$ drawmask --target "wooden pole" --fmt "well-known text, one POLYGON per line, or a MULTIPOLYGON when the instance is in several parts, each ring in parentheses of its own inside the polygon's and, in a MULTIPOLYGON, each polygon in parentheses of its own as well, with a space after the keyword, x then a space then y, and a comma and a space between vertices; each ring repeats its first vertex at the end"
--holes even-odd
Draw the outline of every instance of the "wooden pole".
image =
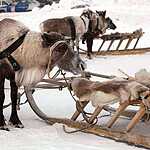
MULTIPOLYGON (((71 120, 75 120, 74 121, 77 119, 81 112, 80 113, 77 109, 71 118, 71 120)), ((89 102, 90 101, 86 101, 82 102, 79 102, 83 110, 85 107, 89 102)))
POLYGON ((125 47, 125 49, 129 49, 128 48, 130 44, 133 39, 131 38, 129 38, 127 43, 125 47))
POLYGON ((122 40, 121 38, 116 49, 117 50, 119 50, 119 48, 122 42, 123 42, 123 38, 122 40))
POLYGON ((112 117, 109 121, 107 125, 108 128, 111 128, 112 126, 120 115, 123 110, 125 110, 125 109, 129 104, 129 102, 127 101, 125 102, 118 107, 116 111, 112 117))
POLYGON ((115 40, 111 40, 111 41, 107 49, 107 51, 109 51, 114 41, 115 40))
POLYGON ((126 129, 127 129, 127 132, 131 131, 131 130, 140 120, 144 115, 146 111, 145 108, 144 104, 141 103, 141 106, 139 110, 135 115, 128 125, 126 129))
POLYGON ((135 49, 139 41, 140 37, 138 37, 134 46, 133 49, 135 49))
POLYGON ((99 105, 94 111, 92 115, 89 119, 89 123, 93 123, 93 122, 95 119, 103 109, 102 105, 101 108, 99 105))
POLYGON ((101 45, 98 50, 98 53, 100 51, 105 42, 105 41, 104 39, 101 45))

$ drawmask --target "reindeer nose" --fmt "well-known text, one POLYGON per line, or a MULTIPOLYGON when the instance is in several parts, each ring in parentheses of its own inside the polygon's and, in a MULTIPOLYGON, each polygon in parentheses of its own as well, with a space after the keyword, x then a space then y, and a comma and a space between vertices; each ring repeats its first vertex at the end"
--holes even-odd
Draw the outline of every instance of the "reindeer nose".
POLYGON ((117 27, 114 23, 113 28, 114 29, 118 28, 117 27))

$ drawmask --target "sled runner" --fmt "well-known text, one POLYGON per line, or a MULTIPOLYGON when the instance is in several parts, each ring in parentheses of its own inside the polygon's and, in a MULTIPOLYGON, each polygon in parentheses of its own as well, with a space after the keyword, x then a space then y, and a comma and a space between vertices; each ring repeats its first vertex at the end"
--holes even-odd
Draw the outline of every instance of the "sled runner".
MULTIPOLYGON (((46 121, 47 123, 52 124, 58 123, 66 125, 69 127, 78 129, 84 132, 90 133, 108 138, 116 140, 116 141, 125 142, 129 144, 134 144, 134 145, 143 147, 150 148, 150 144, 149 143, 150 137, 147 132, 143 134, 142 123, 143 125, 143 120, 147 120, 148 118, 149 113, 149 109, 147 104, 149 104, 149 88, 144 86, 141 83, 140 85, 143 86, 139 88, 139 84, 136 86, 142 91, 141 96, 142 98, 142 96, 145 98, 144 101, 141 99, 132 99, 131 101, 130 97, 127 101, 120 103, 119 107, 113 107, 113 108, 109 105, 109 101, 108 104, 104 105, 103 106, 98 104, 97 106, 93 107, 95 111, 91 112, 85 113, 86 107, 92 102, 86 99, 89 97, 85 94, 85 102, 83 97, 82 97, 76 101, 76 110, 73 114, 71 118, 60 118, 52 117, 43 112, 40 108, 36 103, 36 101, 34 97, 34 94, 36 94, 36 88, 41 88, 45 89, 45 88, 49 89, 54 88, 64 88, 68 86, 69 83, 69 85, 73 84, 74 80, 78 80, 78 78, 71 77, 70 79, 70 77, 65 79, 60 78, 51 80, 47 79, 42 80, 47 84, 41 84, 36 86, 35 88, 35 92, 33 95, 33 89, 25 87, 25 92, 29 103, 34 112, 42 119, 46 121), (111 115, 105 119, 107 120, 105 124, 101 124, 101 121, 98 119, 101 115, 104 110, 106 111, 104 112, 111 112, 111 115), (118 116, 123 116, 128 117, 129 120, 125 120, 129 123, 128 124, 126 123, 122 125, 119 120, 122 119, 118 116), (132 106, 132 109, 125 109, 129 106, 132 106), (116 125, 116 119, 117 121, 117 128, 116 125), (144 103, 146 99, 147 103, 144 103), (133 109, 136 107, 138 109, 133 109)), ((90 86, 92 83, 92 89, 95 90, 99 83, 88 80, 89 84, 89 88, 88 86, 86 86, 86 90, 89 94, 88 89, 91 91, 91 86, 90 86)), ((131 80, 133 81, 125 81, 125 85, 126 84, 134 82, 135 84, 135 81, 131 80)), ((113 76, 105 76, 112 80, 113 76)), ((108 83, 106 82, 108 85, 113 81, 108 81, 108 83)), ((102 76, 97 74, 91 73, 93 75, 95 75, 102 76)), ((135 87, 130 85, 131 89, 135 87)), ((87 79, 80 78, 82 79, 87 81, 87 79)), ((83 89, 81 93, 82 96, 82 92, 84 93, 83 89)), ((114 81, 114 82, 116 86, 116 82, 114 81)), ((148 124, 146 127, 148 128, 148 124)), ((81 84, 80 87, 82 87, 81 84)), ((89 72, 87 73, 90 74, 89 72)))

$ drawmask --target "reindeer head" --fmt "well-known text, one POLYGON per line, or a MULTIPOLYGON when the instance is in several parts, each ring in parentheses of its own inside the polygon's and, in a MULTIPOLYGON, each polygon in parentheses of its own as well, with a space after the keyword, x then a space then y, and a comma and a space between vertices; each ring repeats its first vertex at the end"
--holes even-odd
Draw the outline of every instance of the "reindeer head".
POLYGON ((117 27, 113 22, 111 18, 107 17, 106 20, 107 28, 110 29, 115 30, 117 27))
POLYGON ((106 29, 114 29, 112 30, 116 29, 116 25, 115 25, 110 17, 107 17, 106 19, 106 11, 97 11, 96 9, 96 13, 98 16, 98 29, 101 30, 101 34, 104 34, 106 31, 106 29))
POLYGON ((72 48, 67 42, 63 41, 59 41, 59 42, 55 44, 57 45, 54 49, 52 55, 52 59, 59 68, 72 73, 74 74, 78 74, 86 68, 86 64, 84 62, 80 57, 78 53, 73 50, 72 48))
POLYGON ((54 66, 58 66, 61 69, 72 73, 74 74, 78 74, 83 70, 87 67, 86 66, 82 59, 80 58, 79 54, 77 54, 69 44, 65 41, 65 37, 60 34, 55 32, 50 32, 52 33, 44 33, 42 36, 42 37, 44 41, 44 46, 49 46, 50 48, 51 53, 50 58, 51 63, 49 64, 50 66, 50 71, 54 66))

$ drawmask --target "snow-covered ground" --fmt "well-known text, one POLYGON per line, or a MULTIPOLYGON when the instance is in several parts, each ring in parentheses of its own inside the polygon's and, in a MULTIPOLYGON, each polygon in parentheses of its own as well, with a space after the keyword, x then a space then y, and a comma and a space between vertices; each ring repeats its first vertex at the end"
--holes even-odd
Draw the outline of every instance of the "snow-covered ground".
MULTIPOLYGON (((50 126, 43 121, 38 118, 32 111, 28 104, 22 106, 19 112, 20 117, 25 127, 24 129, 9 128, 12 130, 10 132, 0 131, 0 149, 5 150, 50 150, 111 150, 122 150, 126 149, 131 150, 138 150, 139 148, 110 140, 100 137, 79 132, 72 134, 67 134, 63 132, 62 125, 57 124, 50 126)), ((150 12, 150 0, 111 0, 107 1, 99 0, 61 0, 60 4, 54 4, 50 7, 51 6, 46 6, 42 9, 34 8, 32 12, 22 13, 0 14, 0 20, 7 17, 13 18, 22 21, 26 25, 32 30, 39 31, 39 23, 48 18, 60 17, 74 15, 80 15, 83 9, 75 9, 71 10, 70 8, 76 5, 82 4, 86 4, 91 5, 91 10, 107 10, 107 16, 111 17, 117 26, 116 31, 108 31, 107 33, 119 31, 120 32, 131 32, 141 27, 145 33, 138 45, 138 47, 150 47, 150 28, 149 30, 150 18, 149 16, 150 12)), ((106 57, 97 56, 90 60, 83 58, 86 62, 88 67, 87 69, 93 72, 97 72, 103 74, 123 76, 118 70, 119 68, 128 74, 134 76, 135 72, 142 68, 147 68, 145 69, 150 70, 150 53, 142 55, 126 56, 104 56, 106 57)), ((71 116, 75 109, 75 105, 68 91, 64 89, 63 91, 53 90, 40 90, 36 92, 35 97, 41 108, 48 114, 52 116, 63 117, 71 117, 71 116)), ((10 112, 10 107, 4 110, 6 118, 8 121, 10 112)), ((92 49, 97 49, 100 44, 98 41, 94 41, 94 48, 92 49)), ((6 95, 7 102, 9 102, 9 90, 6 90, 7 97, 6 95)), ((145 125, 146 124, 142 123, 138 126, 143 126, 143 130, 145 129, 145 125)), ((113 46, 115 47, 115 43, 113 46)))

